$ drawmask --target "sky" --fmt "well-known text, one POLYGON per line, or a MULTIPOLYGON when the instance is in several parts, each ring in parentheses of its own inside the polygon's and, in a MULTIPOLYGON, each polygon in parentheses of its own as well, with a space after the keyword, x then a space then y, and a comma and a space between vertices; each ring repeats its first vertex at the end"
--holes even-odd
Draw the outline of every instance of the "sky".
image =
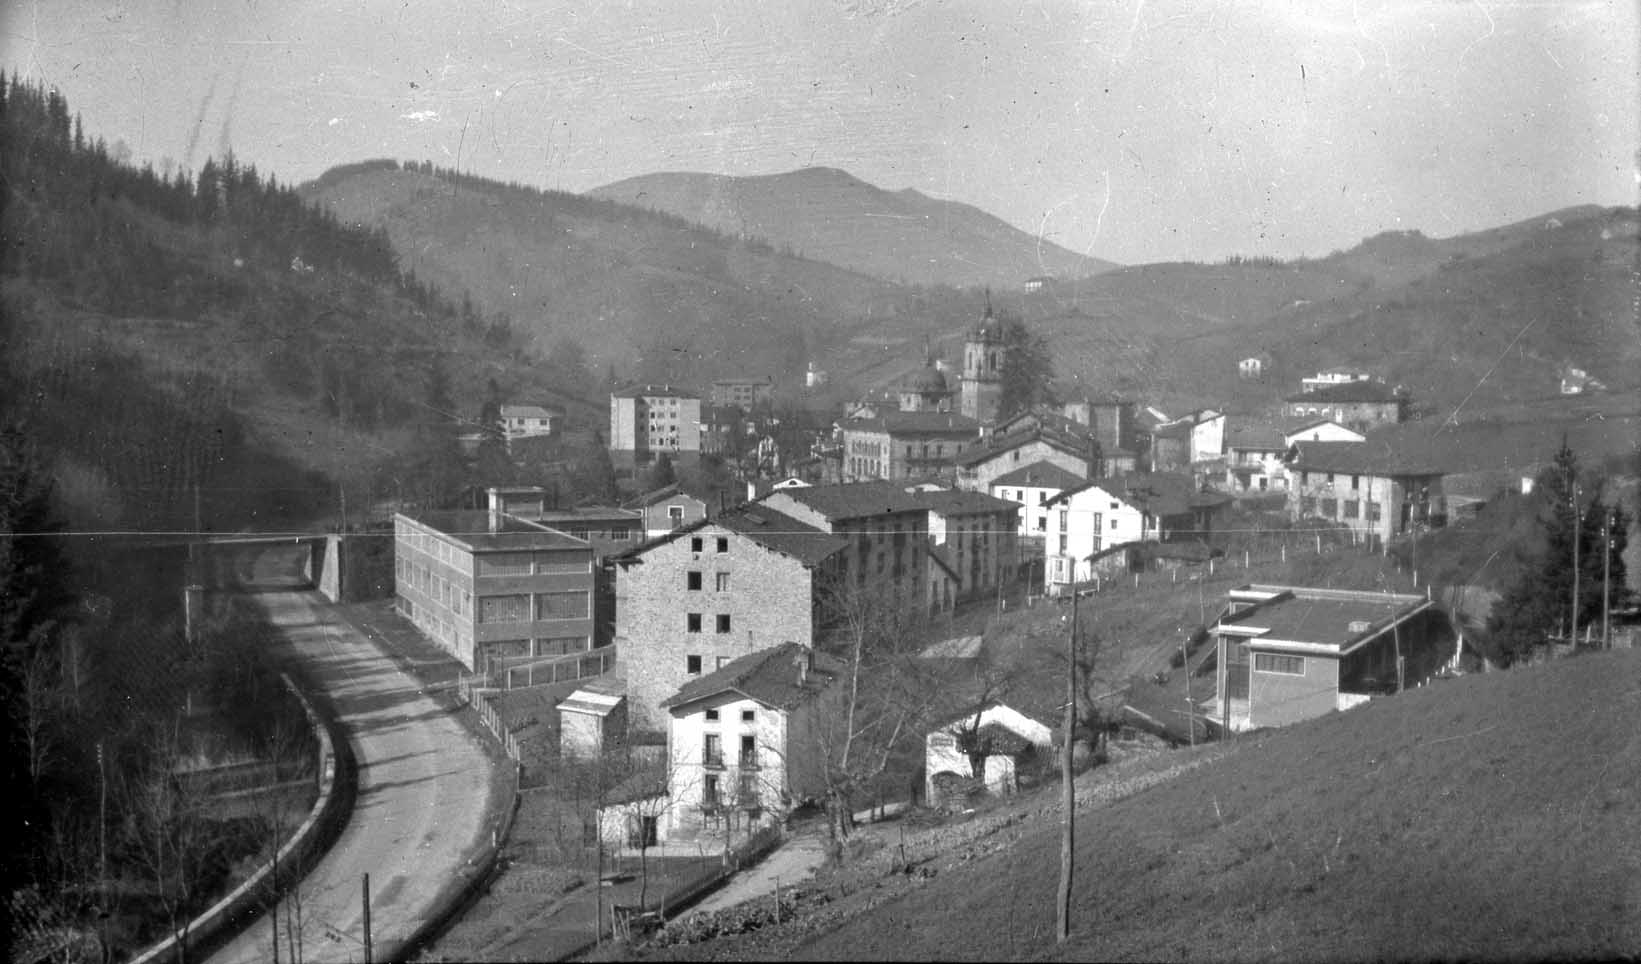
POLYGON ((197 167, 226 151, 287 183, 300 183, 337 164, 382 157, 428 161, 504 181, 575 192, 658 170, 763 175, 810 166, 838 167, 876 185, 969 203, 1069 249, 1123 263, 1219 259, 1233 255, 1322 256, 1382 231, 1416 229, 1437 237, 1509 223, 1575 204, 1636 204, 1641 183, 1641 13, 1635 0, 1133 0, 929 2, 906 0, 769 0, 765 2, 464 0, 460 3, 355 0, 9 0, 0 10, 0 66, 61 90, 92 136, 129 147, 134 162, 197 167))

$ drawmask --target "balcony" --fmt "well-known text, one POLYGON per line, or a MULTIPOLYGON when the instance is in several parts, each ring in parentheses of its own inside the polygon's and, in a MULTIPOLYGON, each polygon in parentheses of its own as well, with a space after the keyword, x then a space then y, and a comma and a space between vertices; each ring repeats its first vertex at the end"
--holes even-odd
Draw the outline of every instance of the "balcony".
POLYGON ((703 754, 702 763, 703 767, 709 769, 716 769, 720 770, 725 768, 725 761, 722 753, 707 752, 703 754))
POLYGON ((743 753, 738 759, 738 768, 744 771, 755 771, 760 769, 759 759, 756 753, 743 753))

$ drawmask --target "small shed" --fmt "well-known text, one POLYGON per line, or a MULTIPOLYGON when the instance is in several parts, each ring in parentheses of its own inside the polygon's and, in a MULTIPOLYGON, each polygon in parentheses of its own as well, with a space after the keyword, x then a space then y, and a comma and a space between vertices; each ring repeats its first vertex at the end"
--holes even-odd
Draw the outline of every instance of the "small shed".
POLYGON ((596 683, 576 690, 559 705, 561 753, 566 758, 597 758, 607 751, 624 743, 628 722, 627 698, 619 690, 596 683))
POLYGON ((1054 728, 1043 722, 1002 703, 992 703, 979 710, 951 720, 926 735, 925 767, 927 800, 933 805, 955 805, 953 794, 981 788, 995 794, 1011 793, 1017 788, 1019 765, 1033 754, 1053 754, 1054 728), (983 759, 980 776, 975 778, 972 754, 983 759))

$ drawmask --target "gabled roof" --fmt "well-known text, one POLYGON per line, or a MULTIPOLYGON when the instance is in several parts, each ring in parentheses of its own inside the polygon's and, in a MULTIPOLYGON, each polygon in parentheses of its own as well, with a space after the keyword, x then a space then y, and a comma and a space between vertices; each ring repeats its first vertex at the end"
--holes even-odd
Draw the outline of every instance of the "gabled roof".
POLYGON ((945 515, 992 513, 1017 513, 1020 507, 1019 503, 995 497, 985 493, 965 490, 942 489, 908 493, 930 511, 945 515))
POLYGON ((1212 509, 1228 503, 1232 498, 1221 493, 1200 491, 1191 475, 1159 472, 1155 473, 1131 473, 1088 481, 1077 487, 1063 492, 1048 501, 1049 506, 1067 501, 1087 489, 1098 488, 1127 504, 1159 516, 1174 516, 1200 509, 1212 509))
POLYGON ((643 509, 671 499, 677 496, 683 496, 705 504, 706 500, 699 496, 683 490, 680 484, 675 482, 667 486, 641 494, 625 502, 622 507, 626 509, 643 509))
POLYGON ((1291 403, 1388 403, 1400 401, 1402 397, 1384 383, 1375 381, 1354 381, 1324 386, 1310 391, 1289 396, 1284 400, 1291 403))
POLYGON ((843 431, 882 431, 891 434, 922 434, 966 437, 979 436, 979 423, 975 420, 959 414, 944 412, 914 412, 888 411, 874 417, 851 419, 842 423, 843 431))
POLYGON ((714 518, 698 520, 611 557, 612 563, 627 564, 637 562, 650 550, 711 527, 718 527, 745 537, 761 547, 796 560, 806 566, 814 566, 849 545, 843 538, 829 534, 758 503, 736 506, 714 518))
POLYGON ((897 512, 926 511, 925 507, 898 485, 887 481, 878 480, 863 482, 783 488, 772 492, 770 496, 783 495, 808 507, 829 520, 835 521, 897 512))
POLYGON ((1444 475, 1447 460, 1439 443, 1411 436, 1403 436, 1393 439, 1375 434, 1360 442, 1297 441, 1298 455, 1289 469, 1385 476, 1444 475))
POLYGON ((790 710, 815 697, 843 674, 845 665, 835 659, 794 642, 787 642, 778 646, 740 657, 713 672, 685 684, 661 705, 678 716, 686 706, 726 694, 752 699, 773 709, 790 710), (807 660, 809 669, 800 673, 799 665, 807 660))
POLYGON ((563 413, 537 405, 523 404, 504 404, 499 406, 500 415, 504 418, 516 417, 535 418, 551 418, 563 413))
POLYGON ((1002 436, 993 436, 984 443, 970 448, 956 458, 955 463, 960 466, 969 467, 985 462, 1027 444, 1039 441, 1067 454, 1086 460, 1089 446, 1085 436, 1080 439, 1068 438, 1053 430, 1038 426, 1027 430, 1015 432, 1002 436))
POLYGON ((1055 463, 1041 460, 1018 469, 1013 470, 992 480, 990 486, 1038 487, 1063 490, 1082 485, 1087 481, 1083 476, 1067 470, 1055 463))

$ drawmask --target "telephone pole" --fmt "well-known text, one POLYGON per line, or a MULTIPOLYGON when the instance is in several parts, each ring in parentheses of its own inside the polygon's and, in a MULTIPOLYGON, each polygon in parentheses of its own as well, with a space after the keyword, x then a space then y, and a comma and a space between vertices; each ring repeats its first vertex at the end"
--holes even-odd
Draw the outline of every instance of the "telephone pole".
POLYGON ((1610 649, 1610 573, 1611 543, 1610 534, 1612 518, 1616 510, 1608 509, 1603 512, 1602 552, 1603 556, 1602 628, 1602 637, 1603 649, 1610 649))
POLYGON ((1075 565, 1073 561, 1070 630, 1067 640, 1067 673, 1066 702, 1063 719, 1062 784, 1062 832, 1060 874, 1057 907, 1057 942, 1063 944, 1068 940, 1069 934, 1074 858, 1074 807, 1075 803, 1073 758, 1076 694, 1075 680, 1078 621, 1078 589, 1075 565))
POLYGON ((1569 637, 1570 642, 1576 645, 1577 641, 1580 583, 1580 550, 1582 521, 1578 501, 1578 490, 1575 482, 1571 488, 1574 525, 1572 529, 1573 551, 1572 574, 1573 578, 1571 614, 1569 637))

